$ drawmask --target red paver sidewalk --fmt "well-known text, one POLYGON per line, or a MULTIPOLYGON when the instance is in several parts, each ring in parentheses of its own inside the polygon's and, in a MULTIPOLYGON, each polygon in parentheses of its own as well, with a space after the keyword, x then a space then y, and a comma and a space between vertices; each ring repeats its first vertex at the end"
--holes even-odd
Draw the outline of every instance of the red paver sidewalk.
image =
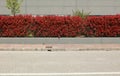
POLYGON ((28 50, 41 50, 41 51, 50 49, 51 50, 69 50, 67 51, 71 50, 75 51, 74 50, 82 51, 80 50, 120 50, 120 44, 0 44, 0 48, 1 52, 3 50, 15 50, 13 51, 18 50, 25 50, 23 51, 28 50))

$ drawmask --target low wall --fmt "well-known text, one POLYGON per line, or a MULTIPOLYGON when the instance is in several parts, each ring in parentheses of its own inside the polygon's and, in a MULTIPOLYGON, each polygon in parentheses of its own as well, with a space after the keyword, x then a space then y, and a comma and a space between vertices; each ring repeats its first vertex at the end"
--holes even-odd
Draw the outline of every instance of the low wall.
POLYGON ((0 44, 120 44, 120 38, 118 37, 114 38, 108 37, 106 38, 102 37, 100 38, 0 38, 0 44))

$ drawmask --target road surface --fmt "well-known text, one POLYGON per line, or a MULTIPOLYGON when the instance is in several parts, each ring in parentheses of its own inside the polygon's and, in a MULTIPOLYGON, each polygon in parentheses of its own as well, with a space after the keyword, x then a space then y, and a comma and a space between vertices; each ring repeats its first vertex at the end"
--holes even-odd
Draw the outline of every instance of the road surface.
POLYGON ((0 51, 0 76, 24 76, 29 76, 30 73, 31 75, 32 76, 68 76, 120 76, 120 51, 84 51, 58 51, 50 52, 44 51, 46 52, 38 51, 0 51))

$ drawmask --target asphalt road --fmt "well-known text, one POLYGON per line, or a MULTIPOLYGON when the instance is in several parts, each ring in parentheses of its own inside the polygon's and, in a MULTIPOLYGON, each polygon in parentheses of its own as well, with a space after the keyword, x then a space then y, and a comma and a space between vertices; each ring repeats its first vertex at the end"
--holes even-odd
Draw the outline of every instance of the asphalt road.
POLYGON ((0 51, 0 76, 18 76, 16 75, 22 76, 21 74, 26 74, 25 76, 27 76, 27 74, 32 74, 34 75, 31 76, 36 76, 35 74, 39 74, 37 76, 71 76, 120 76, 120 51, 84 51, 76 51, 78 52, 72 51, 56 51, 52 52, 30 51, 0 51), (89 73, 91 74, 86 74, 89 73), (114 74, 109 74, 112 73, 114 74), (7 75, 10 74, 12 75, 7 75), (15 75, 13 74, 17 74, 15 75), (106 74, 103 74, 104 73, 106 74))

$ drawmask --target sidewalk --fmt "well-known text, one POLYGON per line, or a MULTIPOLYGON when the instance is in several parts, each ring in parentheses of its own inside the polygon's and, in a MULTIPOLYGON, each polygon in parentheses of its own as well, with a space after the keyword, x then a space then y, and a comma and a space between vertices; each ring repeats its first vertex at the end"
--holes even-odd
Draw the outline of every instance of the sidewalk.
POLYGON ((116 50, 120 50, 120 44, 0 44, 0 51, 9 51, 7 50, 14 51, 81 51, 88 50, 86 51, 93 50, 103 50, 107 51, 116 50))

